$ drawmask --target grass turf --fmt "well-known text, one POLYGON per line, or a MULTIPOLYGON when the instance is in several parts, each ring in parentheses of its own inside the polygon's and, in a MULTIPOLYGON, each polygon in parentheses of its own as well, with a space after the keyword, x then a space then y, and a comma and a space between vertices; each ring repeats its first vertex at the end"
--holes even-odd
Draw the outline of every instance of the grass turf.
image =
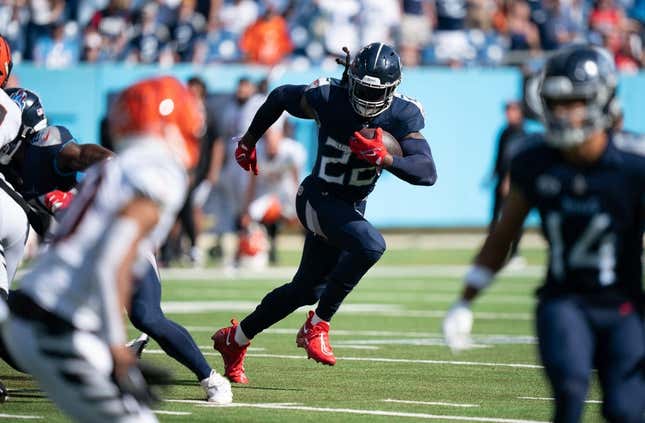
MULTIPOLYGON (((154 342, 150 343, 144 359, 173 370, 173 384, 162 393, 166 401, 153 407, 157 410, 191 414, 172 415, 158 414, 159 420, 165 422, 247 421, 274 422, 366 421, 375 422, 406 421, 445 421, 458 416, 464 421, 480 418, 545 421, 550 420, 552 403, 547 400, 519 399, 523 397, 547 398, 551 395, 541 370, 530 367, 511 367, 510 364, 539 365, 533 340, 532 314, 534 305, 533 292, 539 278, 520 274, 502 278, 475 306, 475 337, 480 347, 454 356, 441 343, 440 328, 441 316, 454 299, 461 286, 460 278, 430 276, 420 273, 412 277, 366 277, 352 293, 333 321, 331 336, 338 362, 335 367, 325 367, 306 359, 304 351, 295 347, 295 333, 304 320, 305 311, 298 311, 255 339, 245 364, 251 384, 233 387, 236 407, 208 407, 193 374, 163 354, 154 342), (464 404, 460 407, 437 403, 464 404)), ((235 280, 219 278, 211 281, 181 280, 164 280, 164 302, 209 302, 218 306, 205 311, 178 310, 167 315, 188 328, 212 365, 222 370, 221 358, 211 348, 210 334, 234 316, 241 318, 272 288, 285 280, 235 280), (227 309, 226 303, 237 304, 227 309)), ((0 376, 10 390, 10 399, 0 406, 0 416, 39 416, 50 422, 67 421, 42 394, 33 381, 1 363, 0 376)), ((386 254, 379 266, 468 264, 472 252, 465 250, 395 250, 386 254)), ((588 404, 584 421, 601 421, 598 404, 588 404)), ((530 264, 540 264, 544 257, 543 250, 525 251, 530 264)), ((601 396, 594 379, 588 398, 596 400, 601 396)), ((289 253, 282 253, 289 264, 297 262, 289 253)), ((130 327, 130 336, 137 333, 130 327)))

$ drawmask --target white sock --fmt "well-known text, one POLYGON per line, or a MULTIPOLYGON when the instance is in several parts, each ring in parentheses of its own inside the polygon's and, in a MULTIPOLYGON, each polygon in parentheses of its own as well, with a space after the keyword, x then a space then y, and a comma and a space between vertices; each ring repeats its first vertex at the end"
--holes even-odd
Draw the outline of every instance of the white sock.
POLYGON ((319 317, 315 312, 311 320, 311 324, 314 325, 320 322, 324 322, 329 323, 319 317))
POLYGON ((240 346, 244 346, 250 343, 250 339, 245 335, 241 327, 241 326, 238 325, 235 331, 234 337, 234 341, 240 346))

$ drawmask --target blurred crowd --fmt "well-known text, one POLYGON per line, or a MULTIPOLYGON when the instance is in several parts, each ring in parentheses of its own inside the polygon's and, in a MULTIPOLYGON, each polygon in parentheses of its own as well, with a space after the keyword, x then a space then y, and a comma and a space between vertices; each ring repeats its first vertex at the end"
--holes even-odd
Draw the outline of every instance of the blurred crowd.
POLYGON ((286 63, 303 67, 333 63, 332 57, 344 46, 355 52, 360 46, 375 41, 392 43, 398 47, 405 65, 444 65, 453 66, 519 64, 569 42, 587 41, 604 46, 614 53, 620 71, 634 71, 645 63, 642 45, 645 37, 645 0, 264 0, 1 0, 0 5, 0 32, 10 43, 16 61, 23 59, 54 68, 66 67, 81 62, 178 63, 244 62, 271 65, 286 63))
MULTIPOLYGON (((230 139, 245 132, 255 113, 265 100, 267 93, 266 79, 256 81, 244 76, 238 80, 235 91, 230 94, 209 95, 207 86, 201 78, 194 76, 187 81, 189 88, 200 101, 206 112, 207 120, 206 130, 201 139, 199 160, 192 172, 189 194, 166 244, 162 247, 159 261, 162 266, 184 261, 199 267, 211 258, 222 264, 224 268, 247 267, 259 268, 278 263, 276 239, 281 230, 287 226, 296 231, 300 230, 295 208, 295 200, 306 159, 306 152, 302 144, 293 139, 293 127, 284 114, 267 130, 257 148, 258 160, 261 176, 256 176, 243 170, 233 159, 236 144, 230 139)), ((111 149, 110 140, 103 139, 103 145, 111 149)))

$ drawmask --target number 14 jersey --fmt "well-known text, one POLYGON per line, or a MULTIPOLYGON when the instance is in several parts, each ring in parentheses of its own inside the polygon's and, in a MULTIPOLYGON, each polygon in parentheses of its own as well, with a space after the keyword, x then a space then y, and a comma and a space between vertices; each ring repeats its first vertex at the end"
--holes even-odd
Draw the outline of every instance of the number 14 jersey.
POLYGON ((538 209, 541 219, 542 231, 549 244, 549 266, 546 281, 540 291, 541 295, 551 296, 563 293, 598 294, 598 298, 609 301, 630 299, 637 300, 641 296, 642 266, 641 259, 645 218, 645 138, 631 133, 611 133, 608 146, 598 161, 592 165, 584 167, 574 166, 565 161, 560 152, 544 143, 542 135, 534 135, 526 140, 526 146, 513 160, 511 166, 511 179, 513 186, 520 189, 531 204, 538 209))

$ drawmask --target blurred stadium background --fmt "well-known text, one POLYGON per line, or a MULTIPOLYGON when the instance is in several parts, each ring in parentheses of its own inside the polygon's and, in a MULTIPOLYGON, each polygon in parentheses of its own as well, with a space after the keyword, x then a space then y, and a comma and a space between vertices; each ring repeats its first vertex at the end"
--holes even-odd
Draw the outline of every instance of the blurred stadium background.
MULTIPOLYGON (((103 0, 20 0, 0 2, 0 33, 8 39, 14 53, 16 82, 39 93, 52 123, 67 125, 80 142, 101 142, 99 123, 105 112, 110 94, 134 81, 150 74, 171 73, 185 79, 196 74, 205 80, 212 98, 233 93, 239 77, 248 76, 254 83, 266 78, 270 88, 283 83, 308 83, 321 76, 340 76, 342 69, 332 60, 344 45, 354 52, 370 41, 385 41, 396 45, 403 57, 404 71, 400 92, 418 99, 425 108, 427 125, 424 134, 430 141, 438 165, 439 183, 428 191, 397 182, 391 175, 384 175, 369 203, 368 217, 380 227, 482 227, 488 224, 492 186, 486 184, 492 170, 495 140, 504 123, 504 102, 524 98, 524 82, 538 71, 546 53, 571 41, 590 41, 607 47, 614 53, 617 65, 623 72, 619 93, 626 115, 625 128, 645 131, 645 122, 641 117, 645 79, 638 71, 645 62, 642 44, 644 34, 645 0, 558 0, 538 1, 516 0, 212 0, 194 1, 164 0, 153 1, 103 0)), ((309 166, 315 151, 315 130, 311 122, 295 121, 295 138, 309 151, 309 166)), ((213 113, 224 116, 221 105, 213 113)))
MULTIPOLYGON (((491 178, 497 137, 505 124, 504 105, 513 99, 524 102, 528 118, 536 118, 530 85, 548 52, 568 42, 587 41, 609 48, 621 73, 619 92, 627 130, 644 131, 645 75, 640 70, 645 64, 645 0, 155 0, 0 0, 0 33, 10 42, 14 55, 14 84, 38 92, 52 124, 66 125, 80 142, 101 142, 101 124, 111 95, 133 81, 155 74, 173 74, 184 80, 196 75, 205 80, 214 118, 224 125, 226 104, 243 76, 256 83, 266 79, 269 89, 283 83, 306 84, 322 76, 340 77, 343 69, 333 61, 345 45, 354 53, 367 42, 382 41, 396 45, 403 59, 403 81, 398 91, 419 100, 425 109, 426 129, 440 175, 434 188, 413 188, 385 172, 369 200, 367 217, 379 227, 387 230, 388 251, 367 279, 360 284, 334 322, 332 337, 341 365, 331 370, 299 359, 291 338, 305 313, 297 313, 257 339, 248 360, 248 371, 257 382, 234 392, 241 407, 216 411, 220 421, 321 421, 327 421, 417 419, 475 421, 547 421, 550 415, 549 391, 538 367, 531 320, 533 288, 537 285, 544 262, 544 245, 534 233, 524 238, 521 251, 529 266, 507 273, 495 288, 497 295, 486 296, 475 307, 477 322, 474 332, 481 347, 454 358, 442 344, 439 333, 440 319, 459 289, 461 277, 490 220, 493 184, 491 178)), ((301 243, 298 231, 280 240, 281 266, 261 273, 239 273, 237 280, 213 270, 172 269, 164 271, 164 308, 170 316, 188 327, 204 350, 210 352, 210 331, 251 310, 264 293, 291 276, 299 258, 301 243)), ((185 401, 201 399, 189 373, 161 354, 154 343, 148 356, 174 369, 177 382, 165 395, 176 402, 163 403, 162 421, 213 421, 213 411, 185 401)), ((52 422, 64 420, 35 389, 32 381, 0 363, 0 377, 10 387, 10 400, 0 411, 0 418, 40 417, 52 422)), ((293 136, 309 153, 303 177, 315 158, 316 139, 314 123, 293 119, 293 136)), ((598 405, 592 405, 584 421, 600 421, 598 405)), ((539 122, 528 119, 527 130, 540 130, 539 122)), ((594 385, 589 401, 598 402, 599 390, 594 385)), ((219 356, 210 355, 208 359, 220 369, 219 356)))

